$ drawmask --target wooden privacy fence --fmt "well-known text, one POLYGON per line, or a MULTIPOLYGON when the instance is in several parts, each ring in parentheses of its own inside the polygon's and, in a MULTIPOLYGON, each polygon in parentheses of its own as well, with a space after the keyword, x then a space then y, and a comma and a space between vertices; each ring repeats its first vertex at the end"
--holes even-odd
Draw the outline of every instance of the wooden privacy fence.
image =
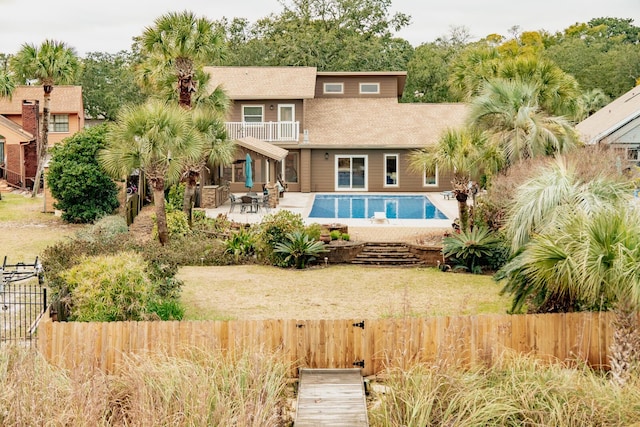
POLYGON ((86 364, 112 373, 126 354, 153 352, 176 355, 193 348, 229 351, 258 351, 279 352, 291 364, 294 376, 298 367, 319 368, 363 368, 363 375, 373 375, 388 366, 403 366, 411 362, 452 363, 467 366, 474 364, 492 365, 504 349, 530 354, 547 361, 584 361, 597 368, 607 368, 607 353, 612 337, 612 313, 571 313, 535 315, 497 315, 361 320, 268 320, 151 322, 114 322, 108 323, 54 322, 47 317, 40 324, 38 330, 38 347, 46 359, 55 365, 72 369, 86 364))

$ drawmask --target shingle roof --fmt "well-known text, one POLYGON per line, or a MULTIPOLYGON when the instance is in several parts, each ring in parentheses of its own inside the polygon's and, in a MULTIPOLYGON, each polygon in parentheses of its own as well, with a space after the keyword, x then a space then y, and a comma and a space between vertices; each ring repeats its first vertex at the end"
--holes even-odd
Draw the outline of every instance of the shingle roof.
POLYGON ((222 83, 222 87, 230 98, 234 100, 253 99, 309 99, 314 97, 316 76, 316 67, 204 67, 204 71, 211 76, 208 86, 209 91, 212 91, 222 83))
POLYGON ((20 126, 14 122, 1 115, 0 116, 0 129, 6 129, 24 138, 24 141, 30 141, 34 139, 34 136, 30 133, 26 131, 20 126))
POLYGON ((640 86, 637 86, 629 91, 581 122, 576 125, 576 129, 580 134, 585 142, 589 144, 595 144, 631 121, 640 116, 640 86))
POLYGON ((327 147, 374 148, 390 147, 399 148, 419 148, 435 144, 445 128, 463 126, 468 110, 467 104, 458 103, 436 104, 399 103, 395 99, 385 98, 370 99, 348 98, 318 98, 306 102, 305 119, 305 128, 309 129, 309 145, 327 147))
MULTIPOLYGON (((74 113, 83 114, 82 90, 81 86, 54 86, 51 98, 50 108, 52 113, 74 113)), ((11 99, 0 97, 0 114, 22 114, 22 100, 39 100, 40 113, 43 109, 44 101, 43 89, 42 86, 17 86, 14 91, 11 99)))

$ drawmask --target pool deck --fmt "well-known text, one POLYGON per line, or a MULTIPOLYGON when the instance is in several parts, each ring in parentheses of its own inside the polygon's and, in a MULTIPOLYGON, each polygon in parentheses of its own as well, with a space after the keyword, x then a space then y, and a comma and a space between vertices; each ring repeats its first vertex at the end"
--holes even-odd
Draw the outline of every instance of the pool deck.
MULTIPOLYGON (((294 213, 301 214, 306 224, 317 223, 323 224, 334 223, 345 224, 349 226, 349 233, 354 241, 374 241, 378 242, 391 241, 414 241, 420 236, 439 230, 449 230, 453 221, 458 215, 457 201, 453 198, 447 199, 443 197, 441 193, 389 193, 389 195, 426 195, 433 204, 449 218, 445 220, 428 219, 390 219, 386 222, 374 222, 369 219, 308 218, 313 202, 316 193, 286 192, 284 197, 279 199, 279 204, 277 208, 271 209, 269 213, 275 213, 281 210, 288 210, 294 213)), ((259 223, 268 212, 262 210, 258 213, 240 213, 240 208, 236 207, 234 212, 229 213, 230 205, 228 201, 223 205, 217 208, 205 210, 207 217, 215 217, 221 214, 226 214, 229 219, 241 223, 259 223)))

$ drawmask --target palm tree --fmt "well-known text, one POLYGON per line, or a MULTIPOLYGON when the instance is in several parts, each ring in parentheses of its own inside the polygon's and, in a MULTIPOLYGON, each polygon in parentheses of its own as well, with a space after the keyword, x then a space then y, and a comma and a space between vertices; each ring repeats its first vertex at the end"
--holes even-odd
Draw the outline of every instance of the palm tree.
POLYGON ((38 156, 38 163, 32 196, 36 197, 40 184, 40 180, 48 146, 48 136, 50 116, 50 108, 51 94, 55 84, 69 84, 73 82, 80 69, 80 64, 75 50, 62 42, 50 40, 45 40, 39 47, 32 44, 24 44, 18 53, 11 58, 10 65, 18 80, 25 83, 29 80, 34 79, 43 86, 44 94, 43 118, 40 142, 37 148, 38 156))
POLYGON ((110 128, 107 148, 99 153, 99 160, 107 172, 114 178, 121 178, 137 168, 145 175, 153 190, 159 241, 163 246, 168 240, 168 234, 165 211, 164 194, 165 187, 170 183, 178 181, 185 164, 201 155, 203 142, 193 131, 190 115, 183 109, 174 104, 153 100, 142 105, 124 107, 119 113, 115 124, 110 128))
POLYGON ((223 118, 218 112, 213 109, 205 107, 196 107, 192 112, 192 122, 194 131, 199 135, 203 142, 203 149, 199 156, 191 161, 185 162, 185 169, 183 173, 182 180, 187 183, 185 188, 183 204, 183 209, 188 218, 189 225, 192 226, 192 210, 195 198, 195 189, 198 176, 207 164, 227 164, 232 162, 234 158, 235 144, 231 141, 227 139, 226 129, 223 118))
POLYGON ((534 85, 510 80, 498 79, 493 79, 486 82, 482 93, 471 101, 471 110, 468 118, 470 125, 476 127, 489 133, 491 139, 504 150, 507 161, 512 164, 525 159, 556 153, 565 153, 577 146, 577 137, 570 123, 562 117, 549 116, 540 109, 538 102, 538 92, 534 85))
POLYGON ((171 12, 156 19, 154 26, 146 29, 140 39, 142 55, 144 59, 138 71, 139 78, 144 85, 151 88, 156 95, 171 87, 170 92, 178 95, 178 103, 186 108, 191 108, 192 94, 197 90, 199 82, 195 79, 197 70, 220 59, 222 55, 223 39, 222 34, 216 28, 213 23, 205 18, 198 18, 191 12, 185 11, 181 13, 171 12))
MULTIPOLYGON (((226 134, 220 125, 222 121, 222 114, 226 112, 229 106, 229 100, 221 89, 216 89, 210 96, 204 93, 209 76, 201 70, 203 66, 213 63, 222 57, 223 37, 212 22, 204 18, 197 18, 193 13, 185 11, 181 13, 169 13, 157 19, 154 26, 146 29, 140 39, 142 55, 144 59, 138 70, 138 77, 143 86, 148 88, 155 96, 168 101, 175 101, 186 109, 192 109, 194 97, 197 105, 206 105, 220 113, 208 115, 213 121, 208 124, 203 123, 204 117, 200 112, 198 118, 200 126, 204 131, 203 137, 210 142, 216 141, 219 146, 223 140, 220 136, 226 134), (213 129, 219 129, 216 135, 211 134, 213 129)), ((211 156, 213 147, 207 143, 207 148, 197 162, 188 162, 182 178, 186 182, 183 208, 187 215, 191 224, 192 210, 197 180, 208 159, 215 160, 216 156, 211 156)), ((219 160, 232 161, 230 157, 221 156, 219 160)))
POLYGON ((482 173, 487 172, 491 173, 499 170, 503 164, 503 156, 501 151, 496 149, 488 140, 486 134, 470 128, 462 129, 447 129, 440 138, 436 146, 413 152, 410 159, 410 166, 413 172, 435 174, 436 170, 454 172, 452 183, 454 194, 458 203, 460 223, 463 230, 468 229, 468 218, 467 201, 469 193, 469 184, 471 177, 477 177, 482 173))
POLYGON ((506 230, 514 243, 515 256, 500 270, 496 277, 505 281, 503 292, 513 294, 513 311, 519 311, 526 302, 533 311, 562 311, 615 309, 616 316, 610 360, 614 381, 623 384, 630 367, 640 359, 640 334, 637 327, 637 311, 640 305, 640 217, 637 211, 628 208, 627 201, 630 190, 628 184, 599 179, 586 183, 579 182, 570 167, 560 160, 555 165, 541 172, 539 176, 520 187, 514 207, 508 218, 506 230))
POLYGON ((0 69, 0 98, 4 97, 7 98, 11 98, 13 92, 15 88, 15 84, 9 73, 7 73, 0 69))

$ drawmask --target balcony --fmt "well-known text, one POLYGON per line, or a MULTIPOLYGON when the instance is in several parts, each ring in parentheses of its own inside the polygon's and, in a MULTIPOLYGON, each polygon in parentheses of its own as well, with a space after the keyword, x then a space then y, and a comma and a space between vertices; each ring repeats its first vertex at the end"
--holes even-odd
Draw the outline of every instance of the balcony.
POLYGON ((299 137, 300 130, 299 122, 226 122, 226 128, 229 139, 237 139, 249 136, 265 141, 272 142, 286 142, 290 141, 297 142, 299 137))

